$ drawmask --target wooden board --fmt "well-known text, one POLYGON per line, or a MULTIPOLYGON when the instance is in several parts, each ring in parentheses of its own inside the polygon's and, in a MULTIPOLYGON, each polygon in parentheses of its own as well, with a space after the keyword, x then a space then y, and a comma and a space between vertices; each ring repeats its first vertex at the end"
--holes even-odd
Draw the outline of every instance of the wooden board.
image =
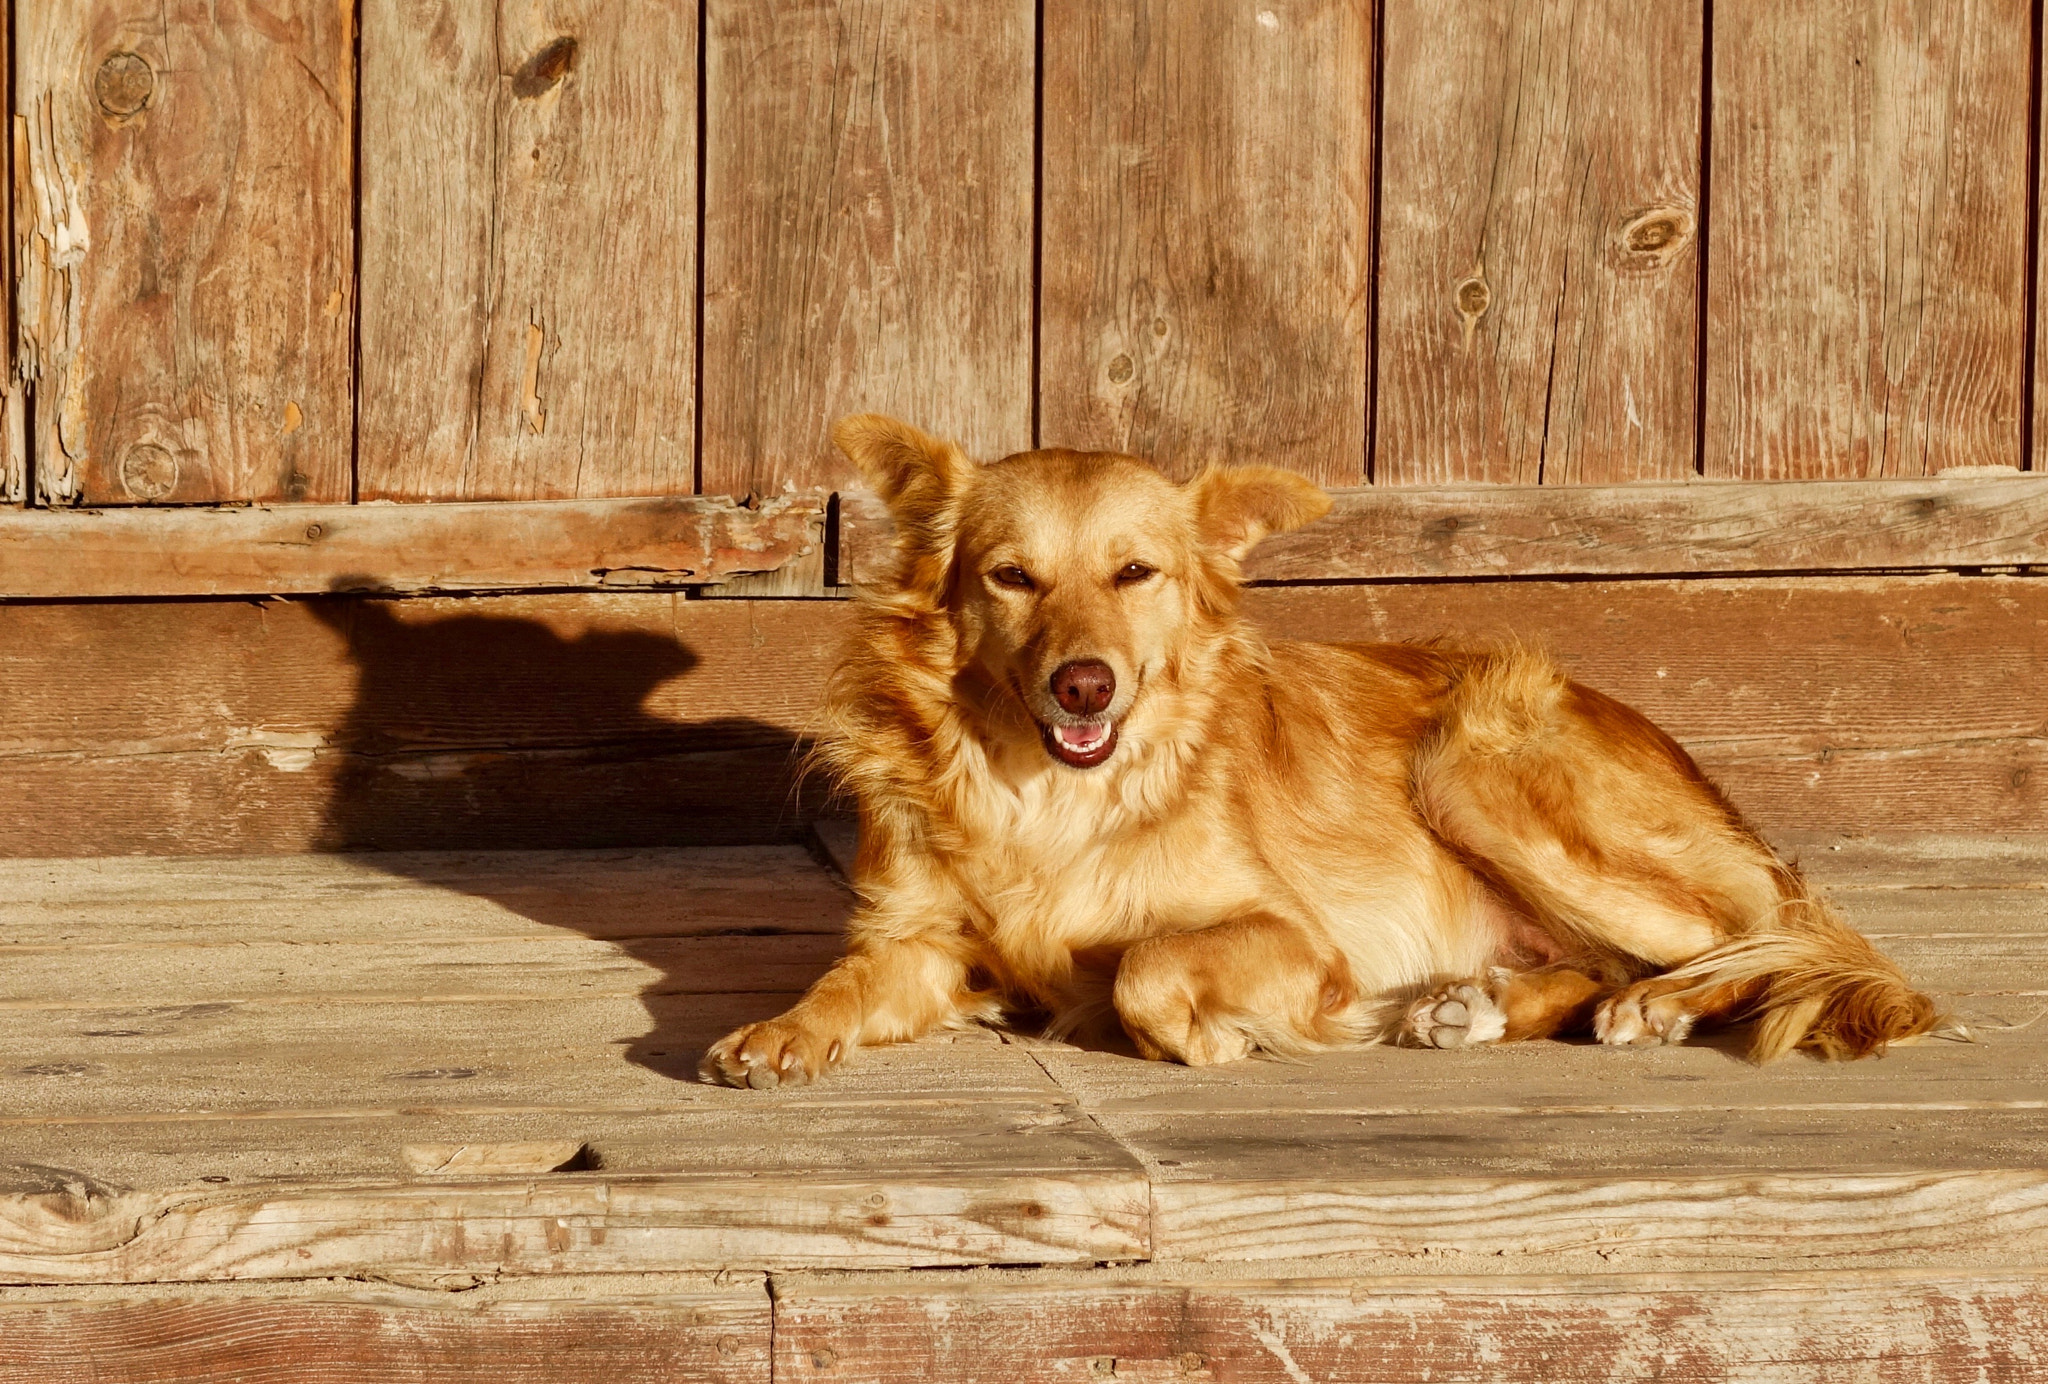
MULTIPOLYGON (((1487 577, 1677 575, 2048 566, 2048 480, 2008 473, 1997 477, 1762 484, 1644 483, 1621 486, 1482 486, 1339 489, 1329 516, 1260 544, 1246 564, 1248 579, 1259 582, 1483 578, 1487 577)), ((860 490, 839 496, 838 573, 850 585, 884 580, 889 572, 894 527, 876 497, 860 490)))
POLYGON ((1031 446, 1034 11, 1021 0, 951 9, 892 0, 810 0, 792 5, 712 4, 707 11, 702 491, 740 496, 831 485, 851 471, 828 441, 828 428, 842 414, 874 410, 905 417, 988 458, 1031 446))
POLYGON ((397 500, 551 499, 690 494, 695 488, 698 162, 696 6, 619 6, 579 0, 527 6, 504 0, 456 0, 437 6, 370 5, 363 11, 362 296, 359 494, 397 500))
POLYGON ((1138 1275, 1036 1275, 1024 1281, 867 1282, 775 1276, 776 1375, 1031 1381, 1088 1378, 1362 1384, 1539 1379, 1565 1384, 1616 1384, 1650 1377, 1681 1382, 1739 1379, 1761 1384, 1862 1377, 1953 1384, 2024 1377, 2048 1322, 2048 1294, 2034 1275, 1899 1273, 1484 1277, 1462 1263, 1441 1277, 1180 1280, 1138 1275))
MULTIPOLYGON (((373 849, 651 845, 797 839, 828 800, 820 783, 796 793, 794 749, 810 725, 851 616, 844 601, 686 602, 672 595, 619 593, 388 601, 15 605, 0 609, 0 655, 15 695, 0 729, 0 855, 229 852, 339 845, 373 849)), ((1835 831, 2048 829, 2041 738, 2031 705, 2011 691, 2039 677, 2048 589, 2030 578, 1933 575, 1915 578, 1466 583, 1254 589, 1246 607, 1273 635, 1340 640, 1520 641, 1552 650, 1576 676, 1639 707, 1678 737, 1763 827, 1835 831)))
POLYGON ((256 1293, 198 1289, 52 1294, 0 1289, 0 1382, 10 1384, 216 1384, 234 1380, 286 1378, 311 1384, 580 1384, 752 1384, 769 1380, 772 1303, 760 1275, 561 1282, 540 1293, 490 1284, 457 1292, 333 1281, 256 1293))
POLYGON ((355 89, 353 8, 312 0, 284 0, 258 7, 168 9, 142 0, 36 0, 18 7, 17 155, 22 158, 21 367, 36 384, 36 487, 43 502, 347 501, 351 495, 354 278, 352 155, 355 89))
POLYGON ((1040 440, 1045 445, 1137 452, 1182 475, 1211 458, 1285 465, 1331 485, 1358 484, 1364 473, 1373 182, 1373 12, 1366 0, 1277 0, 1261 6, 1157 0, 1049 4, 1044 8, 1040 440))
POLYGON ((742 509, 724 497, 655 500, 538 502, 515 504, 356 505, 0 513, 0 599, 314 594, 341 591, 395 593, 551 589, 675 588, 715 583, 796 564, 819 552, 824 542, 825 506, 812 498, 776 497, 742 509))
POLYGON ((1770 0, 1732 0, 1714 5, 1711 182, 1703 465, 1707 476, 1755 479, 1923 475, 1954 465, 2021 464, 2028 150, 2030 8, 2019 0, 1957 0, 1914 8, 1863 0, 1792 6, 1770 0))
POLYGON ((1702 6, 1605 0, 1590 4, 1392 0, 1383 10, 1385 53, 1374 481, 1397 484, 1469 481, 1576 483, 1685 478, 1693 473, 1702 6))
POLYGON ((795 735, 810 719, 845 623, 838 602, 688 602, 670 594, 623 594, 454 600, 12 606, 0 612, 11 685, 42 692, 13 698, 0 737, 8 829, 35 854, 330 848, 548 847, 793 839, 823 793, 796 795, 795 735))

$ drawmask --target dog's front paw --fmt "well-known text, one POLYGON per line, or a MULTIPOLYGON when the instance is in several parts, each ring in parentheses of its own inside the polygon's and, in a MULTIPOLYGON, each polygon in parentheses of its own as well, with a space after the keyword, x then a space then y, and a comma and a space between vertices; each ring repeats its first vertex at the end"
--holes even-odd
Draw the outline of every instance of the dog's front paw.
POLYGON ((1506 1016, 1480 983, 1463 982, 1449 985, 1412 1003, 1401 1026, 1401 1039, 1410 1045, 1443 1049, 1477 1046, 1495 1043, 1505 1034, 1506 1016))
POLYGON ((768 1089, 783 1085, 805 1085, 837 1064, 844 1057, 846 1044, 838 1038, 816 1032, 800 1020, 785 1016, 744 1026, 719 1041, 706 1052, 698 1071, 705 1082, 743 1088, 768 1089))

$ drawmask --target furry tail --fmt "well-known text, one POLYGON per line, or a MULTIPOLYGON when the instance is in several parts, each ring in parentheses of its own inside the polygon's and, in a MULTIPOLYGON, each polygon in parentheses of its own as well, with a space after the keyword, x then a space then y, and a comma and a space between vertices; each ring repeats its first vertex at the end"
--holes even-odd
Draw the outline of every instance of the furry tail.
POLYGON ((1755 1020, 1750 1060, 1764 1064, 1799 1048, 1809 1049, 1832 1061, 1882 1054, 1889 1046, 1911 1042, 1939 1029, 1945 1020, 1932 998, 1914 989, 1896 964, 1819 900, 1801 891, 1752 933, 1702 955, 1668 973, 1670 979, 1694 981, 1700 988, 1727 986, 1748 999, 1736 1016, 1755 1020))

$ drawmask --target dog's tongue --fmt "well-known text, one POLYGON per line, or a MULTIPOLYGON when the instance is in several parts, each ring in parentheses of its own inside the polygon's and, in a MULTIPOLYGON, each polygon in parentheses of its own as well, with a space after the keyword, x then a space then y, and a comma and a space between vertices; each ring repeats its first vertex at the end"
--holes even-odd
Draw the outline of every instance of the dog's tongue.
POLYGON ((1086 725, 1060 726, 1055 729, 1055 735, 1062 745, 1072 750, 1085 752, 1099 746, 1108 736, 1110 728, 1102 724, 1088 724, 1086 725))

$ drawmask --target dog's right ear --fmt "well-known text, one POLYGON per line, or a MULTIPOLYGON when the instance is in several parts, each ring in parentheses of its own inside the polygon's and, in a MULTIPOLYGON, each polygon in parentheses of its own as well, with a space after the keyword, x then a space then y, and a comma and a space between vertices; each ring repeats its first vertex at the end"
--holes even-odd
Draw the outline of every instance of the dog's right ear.
POLYGON ((963 489, 975 467, 957 444, 936 438, 912 426, 880 414, 857 414, 842 419, 831 428, 832 440, 853 463, 865 481, 884 501, 898 521, 929 522, 963 489))

